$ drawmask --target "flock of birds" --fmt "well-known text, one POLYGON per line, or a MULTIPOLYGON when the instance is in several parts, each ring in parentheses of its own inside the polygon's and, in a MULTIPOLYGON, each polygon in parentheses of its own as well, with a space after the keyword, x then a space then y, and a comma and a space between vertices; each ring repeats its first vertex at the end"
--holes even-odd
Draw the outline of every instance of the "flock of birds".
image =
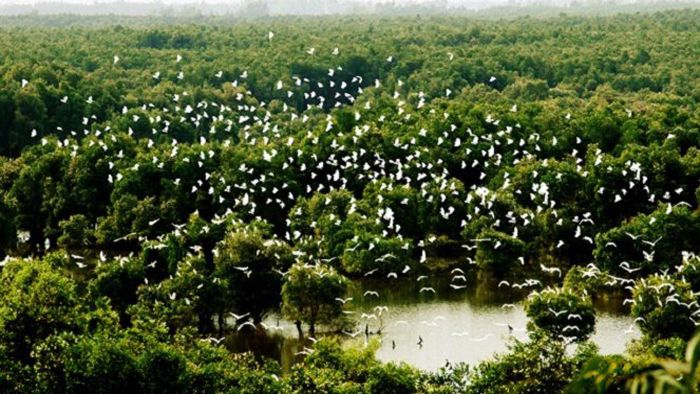
MULTIPOLYGON (((282 212, 290 211, 299 198, 346 188, 354 182, 378 183, 381 191, 407 186, 419 192, 420 198, 440 204, 440 218, 446 221, 458 216, 462 226, 479 217, 489 217, 493 228, 506 231, 514 237, 533 224, 536 215, 547 211, 557 219, 557 226, 569 220, 575 223, 575 237, 594 246, 595 234, 590 230, 593 220, 590 211, 569 218, 558 216, 558 202, 549 185, 534 172, 532 190, 514 190, 532 202, 536 209, 502 215, 495 211, 497 192, 478 182, 462 192, 441 158, 430 158, 431 144, 463 153, 462 168, 473 172, 480 181, 487 180, 488 174, 538 156, 544 142, 539 134, 525 132, 520 124, 508 125, 494 115, 488 115, 485 120, 492 131, 478 133, 454 123, 442 130, 418 129, 408 138, 397 138, 390 143, 400 154, 391 159, 363 148, 361 143, 381 127, 409 127, 418 118, 436 118, 448 123, 457 116, 430 106, 431 98, 422 92, 406 92, 404 81, 398 80, 394 92, 387 92, 393 106, 382 109, 392 115, 371 116, 375 103, 366 89, 384 90, 381 80, 367 81, 361 74, 345 80, 335 78, 343 68, 329 68, 324 82, 298 76, 278 80, 272 88, 292 100, 302 94, 306 109, 297 112, 294 106, 283 102, 280 114, 273 111, 244 87, 249 72, 245 71, 232 81, 221 81, 237 90, 234 96, 235 105, 207 100, 191 103, 187 89, 169 95, 169 106, 158 108, 154 103, 143 103, 140 108, 122 108, 122 114, 136 124, 146 112, 153 136, 145 137, 147 146, 163 149, 162 138, 169 138, 169 154, 163 155, 156 151, 146 159, 159 168, 164 168, 168 160, 192 166, 200 176, 191 183, 178 178, 170 179, 173 186, 192 193, 205 192, 219 206, 227 209, 226 214, 214 219, 223 221, 232 212, 245 212, 254 217, 273 207, 282 212), (271 169, 262 172, 244 161, 237 166, 236 182, 220 173, 206 170, 208 163, 220 159, 210 142, 223 140, 223 145, 242 144, 258 150, 271 169), (180 122, 201 131, 196 152, 184 154, 179 141, 169 137, 173 116, 180 122), (350 107, 356 124, 350 132, 339 131, 331 108, 350 107), (296 135, 286 133, 290 129, 308 129, 302 139, 311 147, 327 144, 326 156, 294 148, 296 135), (283 176, 291 171, 308 180, 301 195, 293 193, 283 176), (323 115, 305 113, 316 108, 326 111, 323 115), (458 204, 466 204, 468 211, 459 213, 458 204)), ((71 131, 72 139, 56 140, 46 137, 40 138, 34 129, 30 134, 44 144, 54 143, 76 155, 84 148, 77 140, 81 133, 90 148, 95 145, 117 158, 109 163, 108 183, 120 183, 128 172, 139 172, 140 164, 128 165, 123 151, 118 151, 118 139, 108 123, 100 123, 95 115, 83 118, 84 131, 71 131)), ((628 194, 642 192, 650 202, 667 201, 670 213, 672 196, 682 194, 682 187, 659 196, 651 192, 641 163, 629 160, 619 172, 626 185, 616 191, 600 187, 597 194, 610 197, 614 204, 624 204, 628 194)), ((346 307, 346 314, 356 314, 366 330, 343 331, 350 338, 384 328, 384 320, 391 312, 388 306, 376 304, 369 311, 356 312, 346 307)), ((367 214, 384 227, 381 236, 404 239, 394 211, 380 196, 376 202, 376 212, 367 214)), ((449 271, 449 290, 456 292, 465 291, 470 284, 462 267, 449 271)), ((629 288, 634 279, 604 274, 593 264, 588 264, 584 276, 607 275, 608 285, 629 288)), ((288 229, 282 237, 291 244, 314 240, 313 229, 318 223, 312 222, 309 231, 288 229)), ((583 167, 585 142, 576 136, 577 146, 569 155, 576 164, 576 171, 585 178, 591 174, 583 167)), ((497 288, 545 289, 541 279, 536 277, 517 283, 505 280, 498 283, 497 288)), ((405 278, 413 275, 407 263, 403 269, 389 272, 374 269, 364 273, 365 277, 405 278)), ((436 297, 438 292, 428 275, 415 277, 420 297, 436 297)), ((495 250, 502 246, 500 241, 489 239, 473 239, 462 246, 467 252, 488 245, 495 250)), ((385 328, 419 324, 429 328, 441 324, 445 317, 437 316, 433 319, 420 322, 394 321, 385 328)), ((247 313, 231 316, 239 330, 255 327, 247 313)), ((437 237, 430 236, 418 243, 419 264, 427 261, 426 249, 437 237)), ((539 264, 540 275, 562 279, 562 269, 539 264)), ((329 262, 339 256, 311 256, 295 250, 299 260, 329 262)), ((659 303, 678 302, 671 288, 659 289, 659 303)), ((357 238, 345 251, 373 248, 380 237, 367 244, 357 238)), ((644 258, 653 261, 657 240, 638 239, 648 247, 644 258)), ((138 233, 131 233, 115 239, 115 244, 127 239, 155 241, 138 233)), ((362 297, 380 302, 383 293, 378 290, 365 290, 362 297)), ((621 261, 620 268, 632 275, 641 268, 621 261)), ((502 189, 510 188, 513 174, 505 170, 502 189)), ((173 233, 179 235, 187 231, 184 224, 174 224, 173 233)), ((569 315, 572 324, 564 330, 577 331, 577 316, 569 315)), ((603 151, 594 153, 595 167, 603 163, 603 151)), ((694 309, 692 316, 700 316, 700 307, 696 302, 686 307, 694 309)), ((337 298, 344 307, 352 306, 353 298, 337 298)), ((73 255, 79 269, 87 267, 81 256, 73 255)), ((477 342, 486 341, 497 336, 490 334, 470 340, 477 342)), ((161 234, 152 247, 162 247, 165 234, 161 234)), ((312 59, 319 51, 309 47, 305 54, 312 59)), ((358 211, 357 201, 353 198, 348 213, 358 211)), ((379 257, 379 262, 397 259, 393 254, 379 257)), ((176 68, 185 58, 178 54, 173 60, 176 68)), ((267 330, 281 330, 283 326, 264 324, 267 330)), ((153 70, 152 78, 159 81, 163 72, 153 70)), ((177 80, 186 80, 185 71, 177 71, 177 80)), ((509 333, 522 329, 504 323, 509 333)), ((453 332, 452 337, 467 337, 468 332, 453 332)), ((516 304, 502 304, 502 310, 515 309, 516 304)), ((28 242, 28 233, 20 232, 20 241, 28 242)), ((454 91, 446 89, 444 97, 455 97, 454 91)), ((684 261, 698 258, 693 254, 685 254, 684 261)), ((556 249, 565 246, 565 240, 557 240, 556 249)), ((191 247, 192 254, 201 253, 201 247, 191 247)), ((220 343, 224 338, 208 338, 212 343, 220 343)), ((115 54, 113 64, 117 66, 122 59, 115 54)), ((22 80, 21 87, 25 89, 32 81, 22 80)), ((558 138, 554 137, 548 143, 556 147, 558 138)), ((106 254, 100 253, 100 262, 107 262, 106 254)), ((423 337, 418 337, 417 346, 423 347, 423 337)), ((493 84, 497 77, 491 77, 484 83, 493 84)), ((385 62, 396 62, 396 58, 390 55, 385 62)), ((339 56, 339 48, 334 48, 331 55, 339 56)), ((250 268, 241 266, 241 271, 250 274, 250 268)), ((475 263, 473 257, 465 257, 470 265, 475 263)), ((455 55, 449 52, 446 61, 451 61, 455 55)), ((525 266, 525 257, 519 257, 518 262, 525 266)), ((158 219, 149 222, 149 226, 158 225, 158 219)), ((270 32, 267 39, 274 40, 275 34, 270 32)), ((221 80, 223 70, 214 75, 221 80)), ((134 136, 134 131, 129 127, 127 133, 134 136)), ((300 209, 290 215, 302 215, 300 209)), ((180 296, 171 293, 171 301, 180 296)), ((339 225, 343 218, 334 217, 339 225)), ((52 247, 47 239, 45 249, 52 247)), ((605 247, 616 248, 614 242, 605 247)), ((627 234, 636 240, 639 235, 627 234)), ((568 313, 551 310, 553 314, 568 313)), ((307 348, 301 354, 314 351, 307 348)), ((518 112, 515 104, 510 110, 518 112)))

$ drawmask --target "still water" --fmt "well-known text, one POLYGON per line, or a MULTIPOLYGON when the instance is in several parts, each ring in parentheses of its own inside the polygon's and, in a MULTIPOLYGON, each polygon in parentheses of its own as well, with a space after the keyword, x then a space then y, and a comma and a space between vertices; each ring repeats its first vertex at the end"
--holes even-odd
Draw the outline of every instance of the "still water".
MULTIPOLYGON (((527 319, 521 302, 530 290, 513 290, 507 286, 498 287, 494 281, 469 279, 467 288, 451 289, 449 279, 429 278, 418 283, 415 279, 383 280, 368 280, 357 283, 348 296, 353 299, 346 303, 347 317, 356 322, 356 326, 342 334, 318 333, 317 336, 334 335, 361 345, 365 343, 365 329, 370 333, 369 339, 377 338, 381 343, 376 355, 382 361, 403 361, 421 369, 434 371, 449 362, 464 362, 473 365, 507 349, 507 343, 511 337, 525 339, 527 319), (365 291, 376 291, 380 296, 365 295, 365 291), (432 287, 436 293, 429 290, 419 291, 425 287, 432 287)), ((276 359, 286 372, 304 356, 296 354, 309 344, 308 340, 301 343, 293 324, 273 314, 264 321, 269 329, 232 335, 225 343, 234 352, 252 351, 259 355, 276 359)), ((592 338, 602 353, 622 353, 628 340, 639 337, 639 332, 627 310, 623 309, 620 297, 607 296, 605 300, 596 302, 597 314, 596 331, 592 338)))

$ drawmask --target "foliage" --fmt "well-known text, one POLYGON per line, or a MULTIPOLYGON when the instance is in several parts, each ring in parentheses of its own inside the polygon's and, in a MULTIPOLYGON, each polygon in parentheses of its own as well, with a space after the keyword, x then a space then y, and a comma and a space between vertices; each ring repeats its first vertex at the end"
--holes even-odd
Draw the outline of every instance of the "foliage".
POLYGON ((91 297, 107 297, 110 301, 112 308, 120 314, 122 324, 126 324, 128 320, 126 313, 128 307, 136 303, 137 299, 137 293, 139 286, 145 285, 146 270, 142 263, 137 259, 123 259, 119 261, 108 262, 101 265, 96 269, 95 276, 89 283, 89 289, 91 297))
POLYGON ((549 288, 537 293, 533 293, 528 297, 525 307, 527 315, 530 319, 529 325, 532 330, 536 327, 554 338, 578 341, 582 341, 588 339, 595 329, 595 313, 590 298, 570 290, 549 288))
POLYGON ((2 270, 0 278, 0 344, 5 355, 24 363, 30 363, 33 348, 44 339, 64 331, 68 332, 80 329, 80 307, 75 284, 69 279, 43 261, 33 260, 26 261, 16 260, 6 265, 2 270))
POLYGON ((655 275, 639 281, 634 288, 632 296, 634 300, 631 313, 636 317, 640 328, 644 334, 656 339, 677 337, 687 340, 693 335, 696 326, 692 318, 692 313, 688 305, 694 303, 696 299, 688 283, 668 277, 655 275))
POLYGON ((282 290, 282 310, 285 316, 294 321, 302 321, 309 324, 311 336, 314 334, 316 323, 325 324, 330 323, 342 316, 342 304, 335 299, 344 297, 347 290, 346 279, 332 268, 322 265, 310 265, 302 263, 296 263, 288 270, 282 290))
POLYGON ((259 323, 268 311, 278 306, 281 300, 282 276, 291 267, 293 260, 290 247, 284 242, 277 239, 265 239, 263 234, 260 230, 243 228, 227 234, 219 246, 215 263, 215 275, 223 280, 227 289, 226 298, 230 304, 227 308, 241 314, 250 313, 255 323, 259 323))
POLYGON ((659 358, 640 363, 617 356, 602 358, 594 358, 587 364, 576 378, 570 387, 570 392, 622 392, 626 390, 632 393, 698 393, 698 366, 700 362, 700 351, 699 347, 700 337, 696 335, 688 342, 685 352, 685 356, 682 361, 671 359, 659 358))
POLYGON ((482 268, 501 275, 509 271, 515 266, 517 266, 519 258, 524 258, 526 245, 522 240, 501 232, 492 230, 488 230, 480 233, 479 238, 485 240, 478 243, 476 255, 477 264, 482 268))
MULTIPOLYGON (((75 16, 3 18, 0 75, 0 386, 14 392, 156 391, 183 392, 553 392, 562 390, 591 353, 579 342, 582 355, 566 355, 562 337, 580 342, 590 336, 596 323, 591 301, 612 286, 621 288, 634 281, 631 310, 644 334, 631 361, 621 356, 594 357, 580 375, 589 388, 627 390, 626 379, 638 372, 683 391, 657 368, 657 357, 674 356, 694 332, 700 287, 700 210, 700 85, 698 9, 601 17, 569 16, 499 20, 429 16, 393 18, 279 18, 250 21, 221 18, 144 18, 82 19, 75 16), (470 262, 497 275, 528 274, 555 267, 567 272, 561 289, 541 291, 526 301, 532 339, 512 344, 510 353, 471 369, 463 366, 429 375, 403 365, 379 364, 368 351, 346 350, 322 340, 288 378, 275 367, 215 346, 212 334, 227 335, 227 315, 248 315, 256 325, 273 309, 310 326, 340 322, 348 280, 372 272, 410 276, 440 264, 420 264, 448 259, 470 262)), ((694 366, 666 368, 686 376, 679 384, 694 383, 694 366)), ((261 2, 252 2, 250 13, 264 15, 261 2)))
POLYGON ((576 293, 589 295, 592 298, 604 291, 608 287, 606 274, 593 265, 587 267, 573 266, 567 272, 563 284, 563 289, 571 291, 576 293))
POLYGON ((585 362, 591 357, 595 355, 595 347, 585 343, 579 344, 575 354, 569 355, 563 342, 553 340, 542 332, 533 332, 529 341, 521 341, 514 339, 509 346, 509 353, 497 356, 494 360, 481 363, 469 373, 469 385, 466 392, 471 393, 542 393, 561 392, 585 362))
MULTIPOLYGON (((362 349, 358 347, 342 348, 338 342, 324 339, 315 344, 313 352, 308 356, 303 365, 294 367, 290 381, 290 388, 292 393, 347 392, 388 393, 417 393, 421 384, 421 375, 416 369, 404 364, 381 364, 373 357, 378 345, 376 341, 372 342, 366 347, 362 349)), ((427 383, 423 390, 437 390, 447 385, 427 383)))

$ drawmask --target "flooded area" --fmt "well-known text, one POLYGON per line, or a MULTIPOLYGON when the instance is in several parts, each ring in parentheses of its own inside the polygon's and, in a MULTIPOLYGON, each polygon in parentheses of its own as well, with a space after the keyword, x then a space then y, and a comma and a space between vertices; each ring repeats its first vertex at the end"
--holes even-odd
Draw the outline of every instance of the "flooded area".
MULTIPOLYGON (((368 338, 381 341, 376 356, 383 361, 405 362, 423 370, 435 370, 449 362, 464 362, 473 365, 507 350, 507 344, 511 337, 525 339, 527 319, 522 302, 530 290, 516 290, 487 281, 477 281, 470 277, 466 288, 454 289, 447 280, 428 278, 419 282, 413 279, 365 280, 356 283, 345 306, 346 316, 355 323, 355 327, 342 333, 318 332, 317 337, 332 335, 363 345, 368 338)), ((228 338, 226 342, 230 349, 238 352, 249 351, 278 360, 287 372, 294 363, 301 360, 304 347, 309 345, 308 339, 301 343, 294 325, 272 313, 263 323, 269 328, 255 332, 243 332, 228 338)), ((604 301, 596 302, 596 330, 592 338, 604 354, 624 352, 627 341, 640 336, 632 318, 624 308, 620 297, 606 297, 604 301)))

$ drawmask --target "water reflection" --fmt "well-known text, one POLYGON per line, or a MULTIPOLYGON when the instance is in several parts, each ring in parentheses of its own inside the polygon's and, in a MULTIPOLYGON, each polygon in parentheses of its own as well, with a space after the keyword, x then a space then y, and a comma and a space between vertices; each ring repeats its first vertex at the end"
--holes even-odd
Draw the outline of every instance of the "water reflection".
MULTIPOLYGON (((450 287, 451 281, 439 278, 392 280, 367 280, 356 283, 348 296, 353 298, 346 304, 347 316, 356 323, 354 330, 339 334, 321 332, 318 336, 336 335, 348 341, 365 342, 365 329, 382 342, 376 356, 382 361, 402 361, 425 370, 436 370, 448 361, 475 364, 507 350, 507 341, 512 336, 525 340, 527 318, 523 309, 522 300, 532 289, 519 290, 497 284, 490 280, 474 279, 473 274, 467 278, 468 287, 457 289, 450 287), (364 295, 366 291, 377 292, 380 296, 364 295), (420 290, 427 287, 433 288, 436 293, 420 290)), ((311 345, 308 339, 299 340, 294 325, 273 314, 263 322, 269 329, 231 335, 226 342, 227 347, 236 352, 251 351, 260 356, 278 360, 285 371, 303 358, 304 348, 311 345)), ((623 308, 620 295, 608 294, 595 301, 597 312, 596 331, 592 339, 600 348, 602 353, 623 353, 626 342, 640 335, 627 311, 623 308)))

